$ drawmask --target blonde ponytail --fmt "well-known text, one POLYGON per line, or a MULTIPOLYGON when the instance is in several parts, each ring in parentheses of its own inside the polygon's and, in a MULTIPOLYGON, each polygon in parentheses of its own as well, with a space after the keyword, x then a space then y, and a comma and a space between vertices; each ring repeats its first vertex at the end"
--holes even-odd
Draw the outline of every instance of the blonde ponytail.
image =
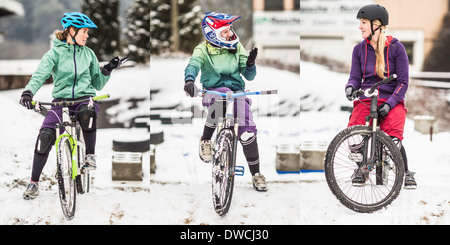
MULTIPOLYGON (((385 77, 384 72, 385 74, 385 64, 384 51, 386 39, 384 31, 386 27, 381 25, 380 29, 380 33, 377 45, 377 49, 375 50, 376 56, 376 72, 378 76, 382 79, 386 78, 385 77)), ((374 19, 373 24, 380 26, 381 22, 379 20, 375 20, 374 19)))

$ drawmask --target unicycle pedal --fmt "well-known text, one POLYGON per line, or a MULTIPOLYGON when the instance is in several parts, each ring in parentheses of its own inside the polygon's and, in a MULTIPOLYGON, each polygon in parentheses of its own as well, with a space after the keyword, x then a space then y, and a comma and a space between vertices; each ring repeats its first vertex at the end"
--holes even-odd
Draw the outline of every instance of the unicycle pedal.
POLYGON ((243 176, 245 171, 244 166, 236 166, 235 169, 235 175, 239 176, 243 176))

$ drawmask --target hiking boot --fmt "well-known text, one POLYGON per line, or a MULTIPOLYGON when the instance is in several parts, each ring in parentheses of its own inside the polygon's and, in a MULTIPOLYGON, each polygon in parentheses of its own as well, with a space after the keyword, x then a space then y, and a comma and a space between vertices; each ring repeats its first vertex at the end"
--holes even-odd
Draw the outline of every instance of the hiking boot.
POLYGON ((353 175, 352 176, 352 185, 356 187, 364 186, 366 181, 366 178, 363 172, 360 168, 359 168, 355 170, 353 175))
POLYGON ((211 140, 200 140, 199 149, 199 155, 201 160, 206 163, 210 163, 212 161, 213 155, 213 145, 211 140))
POLYGON ((414 176, 415 172, 407 171, 405 173, 404 188, 407 189, 415 189, 417 188, 417 184, 414 178, 414 176))
POLYGON ((265 177, 260 173, 256 173, 252 178, 253 187, 258 191, 266 191, 268 190, 268 186, 267 186, 265 177))
POLYGON ((96 170, 96 156, 93 154, 87 154, 85 157, 85 166, 84 164, 83 168, 91 170, 96 170))
POLYGON ((35 198, 39 195, 39 191, 38 184, 37 182, 30 182, 27 187, 23 194, 23 198, 26 200, 34 199, 35 198))

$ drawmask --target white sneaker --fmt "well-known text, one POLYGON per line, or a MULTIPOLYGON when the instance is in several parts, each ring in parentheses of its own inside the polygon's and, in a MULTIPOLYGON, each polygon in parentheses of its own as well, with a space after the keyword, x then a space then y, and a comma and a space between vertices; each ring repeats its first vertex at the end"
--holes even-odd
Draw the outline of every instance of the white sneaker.
POLYGON ((253 187, 258 191, 266 191, 268 190, 268 186, 267 186, 265 177, 260 173, 256 173, 252 178, 253 187))
POLYGON ((199 153, 200 159, 204 162, 208 163, 212 161, 213 155, 213 145, 211 140, 200 140, 199 149, 199 153))
POLYGON ((84 168, 86 168, 90 170, 95 170, 96 168, 96 156, 93 154, 87 154, 85 157, 85 163, 84 168))
POLYGON ((39 194, 39 190, 38 183, 34 182, 30 182, 25 191, 23 194, 23 198, 26 200, 28 200, 36 198, 39 194))

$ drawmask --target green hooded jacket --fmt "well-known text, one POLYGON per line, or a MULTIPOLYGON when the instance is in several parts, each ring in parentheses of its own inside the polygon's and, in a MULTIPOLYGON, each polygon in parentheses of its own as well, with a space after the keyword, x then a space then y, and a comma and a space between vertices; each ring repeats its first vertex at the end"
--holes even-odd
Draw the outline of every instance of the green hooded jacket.
POLYGON ((95 90, 101 90, 106 84, 110 77, 102 74, 100 69, 98 60, 94 52, 87 46, 71 45, 56 38, 53 41, 53 48, 48 51, 42 58, 37 69, 32 76, 28 84, 26 85, 25 90, 30 90, 34 95, 52 74, 54 87, 52 93, 53 98, 66 99, 74 99, 86 96, 96 96, 95 90))
POLYGON ((241 74, 248 80, 253 80, 256 75, 256 69, 255 65, 247 68, 246 63, 248 56, 244 47, 239 42, 238 44, 236 53, 232 53, 225 49, 217 48, 206 42, 195 47, 193 53, 185 70, 185 82, 189 80, 194 81, 200 70, 201 72, 200 81, 204 88, 228 87, 234 91, 245 89, 245 83, 241 75, 241 74))

